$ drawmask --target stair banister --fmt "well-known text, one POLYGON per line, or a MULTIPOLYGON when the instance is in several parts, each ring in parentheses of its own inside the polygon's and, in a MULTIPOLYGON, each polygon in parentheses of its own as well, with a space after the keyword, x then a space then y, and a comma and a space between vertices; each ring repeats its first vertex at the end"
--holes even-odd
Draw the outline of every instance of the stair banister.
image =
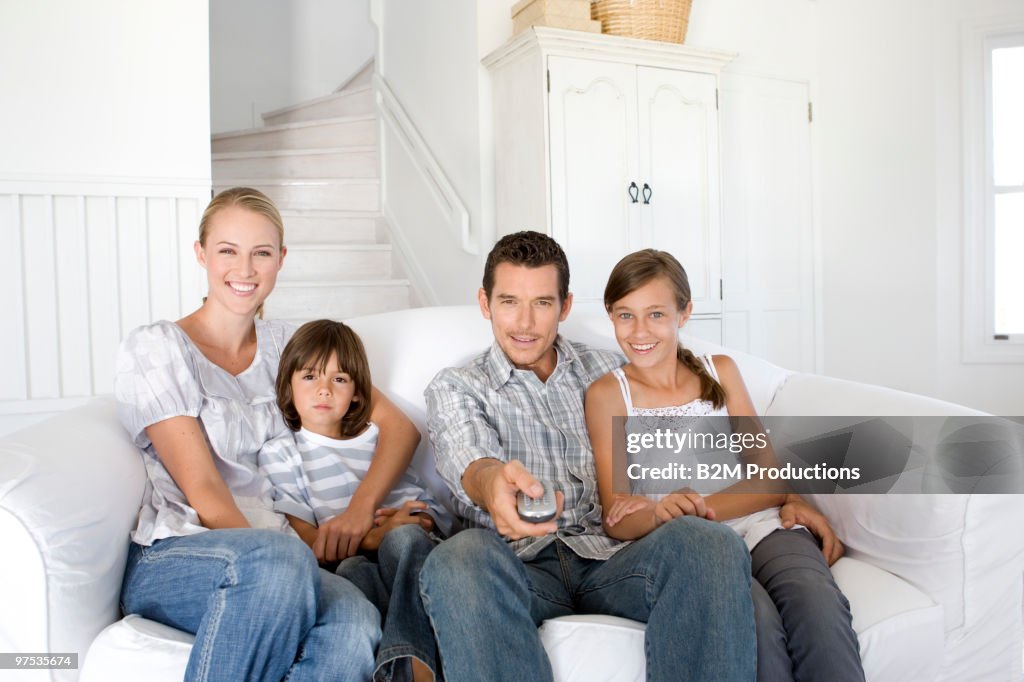
POLYGON ((458 238, 463 251, 473 255, 480 255, 479 239, 472 233, 469 212, 437 161, 434 155, 390 87, 380 74, 375 74, 374 81, 378 103, 383 119, 393 128, 408 154, 415 162, 415 167, 427 183, 435 200, 448 217, 448 224, 452 231, 458 238))

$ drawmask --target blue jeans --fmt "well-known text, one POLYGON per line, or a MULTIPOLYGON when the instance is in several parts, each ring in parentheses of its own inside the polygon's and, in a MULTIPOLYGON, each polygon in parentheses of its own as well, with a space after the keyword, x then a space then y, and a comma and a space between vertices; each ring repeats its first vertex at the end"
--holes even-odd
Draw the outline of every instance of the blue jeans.
POLYGON ((213 681, 264 680, 268 682, 318 680, 367 680, 373 669, 374 650, 380 637, 379 614, 356 588, 344 579, 320 569, 310 549, 297 538, 275 530, 227 529, 159 540, 149 547, 131 544, 121 595, 122 611, 137 614, 196 635, 186 671, 185 680, 213 681))
POLYGON ((814 536, 807 529, 775 530, 751 551, 753 580, 751 587, 757 631, 758 682, 813 681, 820 680, 861 682, 865 679, 848 601, 837 586, 814 536))
POLYGON ((339 565, 337 573, 355 584, 379 610, 384 623, 381 640, 376 659, 374 678, 380 682, 412 681, 412 672, 409 657, 416 657, 431 669, 437 678, 437 645, 420 597, 419 578, 424 561, 436 544, 420 526, 409 524, 396 527, 386 534, 377 551, 376 562, 360 555, 348 558, 339 565))
POLYGON ((557 539, 530 561, 520 561, 496 532, 480 529, 465 530, 438 546, 425 561, 420 582, 423 601, 437 637, 445 677, 450 680, 552 680, 552 671, 536 629, 543 620, 574 613, 608 614, 647 623, 645 646, 648 679, 659 681, 699 680, 705 682, 755 679, 755 635, 751 600, 749 554, 739 537, 726 526, 690 516, 672 520, 603 561, 581 558, 557 539), (496 624, 501 624, 497 643, 488 639, 496 624))

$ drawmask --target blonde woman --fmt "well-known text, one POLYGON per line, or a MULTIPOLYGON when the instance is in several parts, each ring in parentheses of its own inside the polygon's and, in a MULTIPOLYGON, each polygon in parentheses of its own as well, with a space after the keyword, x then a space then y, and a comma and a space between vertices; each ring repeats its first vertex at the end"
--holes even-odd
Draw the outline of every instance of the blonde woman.
POLYGON ((350 511, 322 529, 313 552, 289 530, 282 516, 273 512, 267 481, 259 475, 256 455, 263 444, 285 428, 276 404, 274 384, 281 352, 293 330, 288 324, 260 320, 261 306, 272 291, 286 255, 281 217, 270 200, 255 189, 235 188, 216 195, 203 214, 194 254, 206 271, 209 289, 201 307, 177 322, 163 321, 135 329, 121 345, 115 384, 121 419, 143 456, 148 477, 138 524, 134 531, 121 596, 122 609, 197 635, 186 670, 186 680, 370 679, 380 633, 378 612, 350 582, 319 568, 317 560, 331 562, 353 554, 364 534, 372 527, 374 511, 407 465, 420 436, 411 422, 378 391, 372 391, 372 420, 380 426, 379 453, 350 511))

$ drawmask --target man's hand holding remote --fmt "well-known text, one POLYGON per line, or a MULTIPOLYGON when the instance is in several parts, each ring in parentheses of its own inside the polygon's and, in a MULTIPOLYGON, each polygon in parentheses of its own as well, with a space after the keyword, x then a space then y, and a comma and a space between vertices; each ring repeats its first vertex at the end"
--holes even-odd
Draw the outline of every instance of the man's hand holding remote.
POLYGON ((556 508, 555 518, 542 523, 531 523, 520 518, 517 501, 517 496, 520 491, 531 497, 540 497, 543 493, 543 487, 518 460, 505 463, 495 459, 484 458, 473 462, 466 470, 462 478, 464 488, 471 499, 490 514, 499 534, 513 540, 529 537, 540 537, 557 531, 557 520, 563 511, 564 497, 561 491, 555 492, 556 508))

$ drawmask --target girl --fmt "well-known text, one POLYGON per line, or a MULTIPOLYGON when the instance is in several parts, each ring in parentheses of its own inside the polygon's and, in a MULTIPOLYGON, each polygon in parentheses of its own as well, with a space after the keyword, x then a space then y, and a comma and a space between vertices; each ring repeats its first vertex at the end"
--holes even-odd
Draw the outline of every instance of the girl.
MULTIPOLYGON (((203 213, 194 252, 206 272, 209 290, 200 308, 177 322, 163 321, 137 328, 124 340, 118 357, 115 387, 121 421, 142 453, 148 479, 127 562, 121 597, 123 609, 197 635, 184 676, 189 680, 301 680, 326 678, 367 679, 371 673, 379 631, 379 614, 351 583, 318 568, 313 555, 287 528, 284 518, 272 511, 269 484, 258 472, 256 457, 262 444, 285 428, 275 403, 274 384, 281 350, 292 328, 256 318, 274 286, 286 254, 281 216, 267 197, 254 189, 236 188, 217 194, 203 213)), ((373 512, 411 457, 419 436, 410 421, 375 390, 370 397, 372 419, 381 426, 380 453, 374 464, 378 483, 367 486, 324 541, 327 556, 346 555, 373 525, 373 512)))
MULTIPOLYGON (((290 430, 266 444, 260 452, 258 464, 273 486, 274 509, 285 514, 294 530, 320 555, 318 527, 346 510, 361 485, 374 456, 379 430, 369 419, 370 372, 363 344, 353 330, 338 321, 320 320, 303 325, 293 336, 282 353, 276 385, 278 404, 290 430)), ((435 544, 428 535, 439 524, 449 532, 452 518, 425 490, 414 473, 408 470, 383 503, 374 528, 364 537, 359 548, 377 559, 375 563, 362 556, 346 559, 337 571, 358 586, 386 617, 376 662, 375 680, 431 679, 437 666, 437 647, 419 596, 419 575, 422 562, 435 544)))
POLYGON ((679 343, 677 335, 691 314, 690 288, 683 267, 669 253, 649 249, 625 256, 612 270, 603 299, 628 364, 594 382, 586 394, 586 417, 593 446, 601 504, 608 511, 603 524, 609 536, 625 541, 642 537, 664 522, 685 514, 729 523, 745 539, 751 551, 757 642, 759 680, 864 680, 864 676, 848 604, 827 568, 843 551, 824 518, 795 495, 764 493, 716 493, 705 498, 689 488, 655 499, 613 495, 612 418, 646 416, 755 416, 754 408, 735 363, 725 355, 696 357, 679 343), (823 540, 821 550, 808 528, 823 540))

